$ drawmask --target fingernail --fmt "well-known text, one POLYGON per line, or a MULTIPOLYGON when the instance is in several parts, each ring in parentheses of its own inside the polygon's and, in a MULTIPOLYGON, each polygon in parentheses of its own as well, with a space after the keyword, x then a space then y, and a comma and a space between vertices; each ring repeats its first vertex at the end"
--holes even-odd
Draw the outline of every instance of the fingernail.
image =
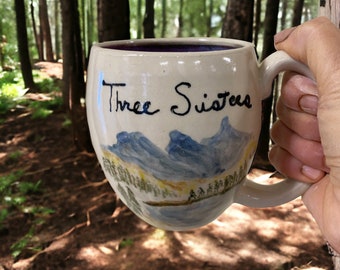
POLYGON ((303 95, 299 100, 299 105, 302 110, 307 113, 315 115, 317 114, 318 102, 318 97, 313 95, 303 95))
POLYGON ((303 166, 302 167, 301 172, 307 177, 313 180, 318 180, 325 174, 321 170, 315 169, 311 167, 305 165, 303 166))
POLYGON ((293 28, 289 28, 282 31, 278 33, 274 36, 274 44, 276 44, 282 42, 287 39, 292 32, 297 28, 295 27, 291 27, 293 28))

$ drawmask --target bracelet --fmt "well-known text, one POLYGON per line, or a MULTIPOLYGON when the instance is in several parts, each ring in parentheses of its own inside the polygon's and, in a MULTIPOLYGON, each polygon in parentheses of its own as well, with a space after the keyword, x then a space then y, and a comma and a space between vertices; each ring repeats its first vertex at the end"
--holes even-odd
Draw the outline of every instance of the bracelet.
POLYGON ((327 241, 327 245, 329 253, 332 257, 333 262, 334 266, 334 270, 340 270, 340 254, 332 248, 330 244, 327 241))

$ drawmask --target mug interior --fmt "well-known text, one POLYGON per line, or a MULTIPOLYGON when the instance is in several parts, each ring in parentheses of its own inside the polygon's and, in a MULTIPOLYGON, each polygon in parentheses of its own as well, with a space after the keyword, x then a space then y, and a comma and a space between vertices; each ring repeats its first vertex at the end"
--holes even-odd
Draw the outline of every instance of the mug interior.
POLYGON ((107 49, 126 51, 135 52, 156 52, 182 53, 203 52, 226 51, 242 49, 242 48, 252 46, 252 44, 244 41, 230 39, 220 38, 168 38, 157 38, 153 39, 148 39, 132 40, 118 41, 106 42, 96 45, 98 46, 107 49))

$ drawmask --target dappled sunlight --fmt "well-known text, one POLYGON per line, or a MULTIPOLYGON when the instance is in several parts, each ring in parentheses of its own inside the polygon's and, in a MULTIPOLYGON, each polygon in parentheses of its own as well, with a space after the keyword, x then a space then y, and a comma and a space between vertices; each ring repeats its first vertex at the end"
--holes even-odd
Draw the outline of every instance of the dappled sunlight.
POLYGON ((269 239, 274 239, 278 237, 281 229, 280 224, 278 220, 274 218, 275 219, 266 220, 254 221, 254 229, 255 227, 258 231, 258 235, 261 237, 269 239))
POLYGON ((114 251, 106 246, 104 245, 99 245, 98 248, 102 253, 106 255, 110 255, 114 254, 114 251))
POLYGON ((144 241, 143 246, 144 247, 148 249, 154 249, 160 246, 167 246, 169 240, 168 239, 165 231, 160 229, 155 229, 155 231, 147 237, 148 238, 144 241))
POLYGON ((183 233, 175 232, 174 235, 181 244, 183 249, 182 253, 182 257, 188 260, 206 261, 210 261, 219 264, 229 264, 235 261, 236 254, 233 254, 230 249, 221 245, 218 240, 204 235, 198 232, 190 233, 181 232, 183 233))
POLYGON ((322 245, 322 238, 315 223, 311 220, 300 199, 295 200, 288 205, 270 209, 250 209, 237 204, 233 205, 222 214, 219 218, 208 225, 194 232, 174 233, 174 235, 183 246, 184 251, 183 256, 189 259, 213 261, 219 265, 226 265, 232 262, 239 261, 246 261, 250 259, 254 262, 260 265, 281 265, 288 261, 290 256, 297 256, 306 251, 311 247, 317 245, 322 245), (307 220, 311 222, 301 222, 301 220, 307 220), (292 212, 292 209, 300 209, 292 212))
POLYGON ((102 247, 89 246, 81 249, 78 254, 76 258, 76 259, 85 261, 92 267, 90 268, 97 267, 101 267, 106 266, 108 265, 108 261, 106 257, 107 248, 105 248, 105 252, 102 251, 102 247))
MULTIPOLYGON (((171 248, 173 248, 169 238, 168 238, 167 234, 168 233, 163 230, 159 229, 155 229, 153 233, 146 235, 142 244, 142 247, 145 248, 146 252, 144 253, 148 254, 148 260, 156 260, 160 258, 167 257, 171 254, 171 248)), ((169 261, 173 260, 171 257, 169 261)), ((176 258, 173 259, 176 260, 176 258)))

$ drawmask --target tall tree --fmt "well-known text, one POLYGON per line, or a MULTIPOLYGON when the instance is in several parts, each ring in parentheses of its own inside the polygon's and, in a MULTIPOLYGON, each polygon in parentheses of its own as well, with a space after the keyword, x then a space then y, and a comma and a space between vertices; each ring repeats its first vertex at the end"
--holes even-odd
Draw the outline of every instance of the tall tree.
POLYGON ((142 22, 141 24, 142 18, 142 0, 137 0, 137 39, 140 39, 142 36, 142 22))
POLYGON ((261 0, 256 0, 255 13, 255 21, 254 32, 254 36, 253 41, 255 45, 255 48, 257 48, 259 36, 261 25, 261 13, 262 9, 261 0))
POLYGON ((98 14, 98 38, 100 42, 103 41, 113 40, 130 39, 130 15, 129 0, 114 0, 116 1, 108 0, 98 0, 97 4, 98 14))
POLYGON ((21 65, 21 69, 24 81, 25 88, 29 88, 29 91, 33 92, 35 89, 35 84, 33 79, 32 68, 30 60, 29 52, 28 47, 28 38, 27 33, 26 18, 25 5, 24 0, 15 0, 16 25, 17 33, 17 38, 19 54, 20 61, 21 65))
POLYGON ((239 39, 248 41, 252 41, 253 25, 253 20, 254 0, 229 0, 227 6, 226 11, 226 15, 223 23, 222 30, 222 37, 226 37, 239 39))
POLYGON ((81 100, 85 98, 84 68, 81 41, 81 37, 78 7, 78 0, 61 0, 62 22, 62 31, 63 67, 63 99, 72 120, 74 141, 76 146, 80 149, 90 149, 90 138, 86 118, 85 108, 81 105, 81 100))
POLYGON ((263 45, 262 56, 262 60, 268 56, 275 51, 274 42, 274 35, 276 34, 277 30, 278 16, 280 0, 267 0, 265 16, 264 25, 264 36, 263 45))
POLYGON ((177 37, 182 37, 183 23, 183 8, 184 2, 185 1, 181 0, 179 2, 179 9, 178 22, 177 37))
POLYGON ((292 26, 297 26, 301 24, 302 13, 304 4, 304 0, 295 0, 293 12, 293 15, 292 26))
POLYGON ((41 37, 42 35, 46 56, 46 60, 49 61, 54 61, 53 49, 52 45, 52 41, 50 27, 48 11, 47 4, 46 0, 39 0, 39 14, 41 29, 41 37))
POLYGON ((84 61, 85 62, 87 67, 87 60, 90 50, 91 47, 94 41, 98 39, 98 38, 99 37, 95 36, 97 25, 96 19, 95 17, 95 13, 97 13, 97 9, 95 8, 94 3, 95 0, 82 0, 80 1, 78 0, 79 6, 80 19, 81 29, 82 42, 84 53, 84 61))
POLYGON ((167 26, 167 0, 162 0, 162 24, 161 33, 161 37, 165 37, 166 36, 167 26))
MULTIPOLYGON (((210 37, 212 34, 212 22, 213 8, 214 4, 213 0, 209 0, 208 3, 209 1, 208 8, 208 14, 206 14, 206 18, 207 32, 207 37, 210 37)), ((204 3, 205 4, 206 4, 205 0, 204 3)), ((205 10, 206 12, 206 8, 205 6, 205 10)))
POLYGON ((282 14, 281 19, 281 30, 285 29, 286 27, 286 20, 287 14, 288 0, 283 0, 282 2, 282 6, 281 10, 282 14))
POLYGON ((40 38, 39 31, 38 33, 37 26, 35 18, 35 11, 34 4, 33 0, 31 0, 30 3, 30 11, 31 15, 32 25, 35 41, 37 47, 38 55, 39 60, 43 60, 44 58, 43 48, 42 41, 40 38))
POLYGON ((88 12, 87 19, 88 17, 87 34, 88 37, 87 42, 87 47, 90 48, 95 40, 98 38, 95 36, 96 31, 95 31, 97 24, 95 21, 95 14, 94 9, 95 3, 94 5, 94 0, 89 0, 87 14, 88 12))
MULTIPOLYGON (((263 101, 262 105, 262 123, 260 136, 257 151, 255 157, 254 166, 266 168, 269 168, 270 164, 268 159, 268 155, 270 138, 270 129, 272 109, 273 99, 273 92, 267 99, 263 101)), ((262 60, 269 55, 275 51, 274 42, 274 36, 276 32, 278 20, 278 15, 280 0, 267 0, 265 17, 264 26, 264 36, 262 56, 262 60)))
POLYGON ((143 24, 144 30, 144 38, 153 38, 155 37, 154 28, 154 12, 155 14, 154 7, 154 0, 146 0, 146 4, 145 13, 143 24))
POLYGON ((56 0, 55 0, 54 9, 54 23, 55 27, 54 32, 55 50, 56 60, 57 58, 57 60, 61 58, 60 37, 60 27, 59 29, 60 22, 59 18, 60 8, 60 2, 56 0))

